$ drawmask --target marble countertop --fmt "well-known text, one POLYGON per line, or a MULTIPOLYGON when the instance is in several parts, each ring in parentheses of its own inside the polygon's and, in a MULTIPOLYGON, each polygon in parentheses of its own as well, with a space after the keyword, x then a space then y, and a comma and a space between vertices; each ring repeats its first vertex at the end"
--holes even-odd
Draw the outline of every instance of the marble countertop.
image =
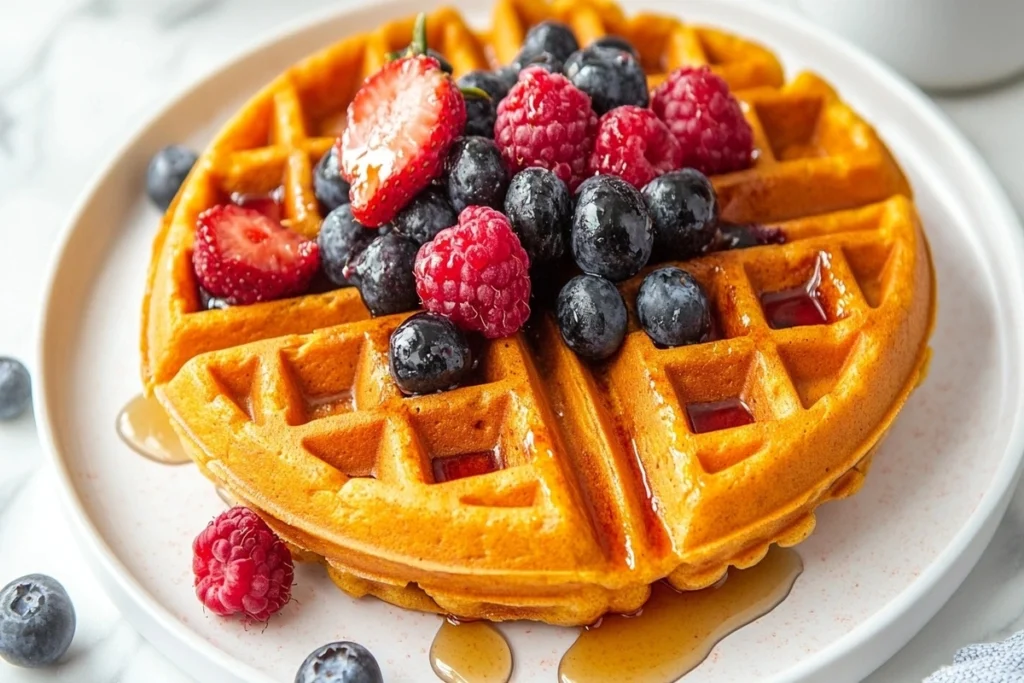
MULTIPOLYGON (((27 3, 2 3, 0 14, 0 236, 0 355, 13 355, 35 368, 34 326, 50 251, 75 199, 128 132, 197 77, 297 15, 328 5, 327 0, 35 0, 27 3)), ((19 670, 0 661, 0 680, 18 683, 38 681, 181 683, 190 680, 150 645, 120 616, 86 568, 56 499, 54 474, 45 466, 31 417, 0 427, 0 584, 29 571, 58 575, 74 598, 80 627, 69 655, 59 668, 42 671, 19 670)), ((917 681, 952 658, 955 648, 971 642, 1000 639, 1024 626, 1024 490, 1019 490, 990 547, 958 592, 923 631, 867 681, 917 681)), ((1018 121, 1024 109, 1024 80, 1000 88, 966 95, 936 97, 940 105, 982 153, 1008 191, 1018 210, 1024 213, 1024 179, 1019 160, 1024 157, 1024 131, 1018 121)), ((135 292, 113 305, 137 306, 135 292)))

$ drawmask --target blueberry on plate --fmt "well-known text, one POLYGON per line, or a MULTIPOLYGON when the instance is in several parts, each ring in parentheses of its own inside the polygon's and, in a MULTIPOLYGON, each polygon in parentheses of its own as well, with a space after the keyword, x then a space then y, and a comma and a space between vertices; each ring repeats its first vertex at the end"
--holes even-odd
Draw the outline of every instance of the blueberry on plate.
POLYGON ((167 210, 198 158, 195 152, 181 145, 171 145, 159 150, 152 158, 148 166, 146 177, 147 193, 151 201, 162 210, 167 210))
POLYGON ((389 363, 392 377, 403 393, 407 395, 434 393, 454 389, 464 382, 473 365, 471 349, 463 332, 448 318, 432 313, 422 312, 409 317, 392 334, 389 347, 389 363))
POLYGON ((529 257, 531 265, 556 260, 566 254, 572 221, 573 209, 572 199, 567 187, 552 171, 537 167, 531 167, 521 171, 512 178, 505 197, 504 210, 529 257))
POLYGON ((496 119, 496 101, 490 98, 464 93, 464 98, 466 110, 466 121, 464 132, 466 136, 478 136, 488 138, 493 138, 496 119))
POLYGON ((611 48, 621 50, 630 53, 635 59, 640 60, 640 55, 634 46, 626 39, 620 36, 614 35, 607 35, 593 41, 589 46, 596 47, 611 48))
POLYGON ((696 169, 688 168, 664 174, 652 180, 643 188, 642 193, 654 226, 655 250, 659 258, 677 260, 693 258, 705 252, 715 239, 718 219, 718 205, 716 193, 709 179, 696 169))
POLYGON ((439 231, 457 224, 457 214, 442 191, 429 187, 411 201, 389 224, 391 230, 412 240, 421 245, 434 239, 439 231))
POLYGON ((524 38, 523 45, 518 57, 515 61, 521 65, 529 62, 532 58, 545 52, 549 53, 552 57, 560 63, 564 62, 572 53, 579 49, 578 43, 570 28, 565 24, 554 21, 545 21, 531 27, 524 38))
POLYGON ((0 357, 0 420, 12 420, 24 414, 29 408, 31 404, 31 379, 28 371, 22 363, 12 358, 0 357))
POLYGON ((711 313, 709 300, 703 288, 690 273, 676 267, 664 267, 649 273, 642 282, 636 301, 637 313, 641 326, 653 341, 664 346, 673 347, 707 341, 711 333, 711 313))
POLYGON ((646 76, 639 62, 632 53, 615 48, 592 45, 571 55, 565 63, 564 74, 578 88, 590 96, 593 109, 599 116, 618 106, 627 105, 647 107, 650 101, 646 76))
POLYGON ((486 206, 501 210, 509 180, 498 149, 493 140, 477 136, 469 136, 457 139, 448 154, 446 165, 448 199, 455 211, 459 213, 468 206, 486 206))
POLYGON ((323 646, 311 653, 301 665, 294 679, 294 683, 383 683, 383 677, 377 661, 365 647, 353 642, 334 642, 323 646))
POLYGON ((637 189, 620 177, 609 175, 598 175, 588 179, 578 187, 577 202, 572 222, 571 249, 578 266, 586 273, 600 276, 615 282, 629 278, 638 273, 650 258, 653 242, 653 227, 642 197, 637 189))
POLYGON ((621 295, 616 287, 606 279, 591 275, 578 275, 571 280, 562 288, 557 301, 557 318, 561 335, 567 346, 580 356, 589 360, 597 361, 606 359, 616 352, 623 343, 627 327, 627 311, 621 295))
POLYGON ((65 589, 57 580, 43 574, 31 574, 12 581, 0 591, 0 656, 13 665, 32 668, 48 666, 58 661, 70 647, 76 628, 76 617, 73 605, 65 589))
POLYGON ((332 283, 341 287, 355 285, 351 277, 351 266, 355 258, 359 256, 380 233, 376 230, 367 228, 352 216, 351 205, 346 203, 331 211, 323 221, 317 239, 320 255, 321 268, 323 272, 332 283))
POLYGON ((349 203, 349 184, 341 175, 339 164, 337 145, 332 145, 316 165, 313 176, 314 192, 319 204, 322 214, 326 215, 341 205, 349 203))
POLYGON ((510 87, 517 81, 518 71, 514 71, 509 74, 505 74, 500 71, 494 72, 479 70, 473 70, 462 75, 457 81, 459 88, 477 88, 489 94, 495 106, 506 96, 510 87))
POLYGON ((347 271, 351 280, 353 274, 364 303, 373 316, 387 315, 416 309, 419 304, 413 271, 414 263, 419 247, 416 242, 396 233, 392 232, 386 235, 376 237, 351 264, 347 271))

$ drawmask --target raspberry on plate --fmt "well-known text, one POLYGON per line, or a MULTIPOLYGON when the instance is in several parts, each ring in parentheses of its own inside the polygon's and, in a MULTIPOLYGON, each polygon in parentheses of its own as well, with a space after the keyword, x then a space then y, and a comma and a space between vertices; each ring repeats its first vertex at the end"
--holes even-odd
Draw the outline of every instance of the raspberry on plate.
POLYGON ((590 98, 561 75, 550 73, 538 67, 523 69, 518 82, 499 105, 495 131, 495 139, 510 173, 514 174, 527 167, 536 166, 551 170, 574 191, 587 174, 587 167, 594 143, 597 126, 597 117, 591 107, 590 98))
POLYGON ((220 616, 243 615, 247 622, 265 622, 290 600, 293 577, 293 561, 290 551, 260 517, 246 507, 234 507, 220 514, 193 541, 193 570, 197 596, 207 609, 220 616))
POLYGON ((745 169, 752 164, 753 136, 751 127, 744 117, 740 104, 733 96, 724 80, 705 67, 683 67, 675 71, 653 92, 650 107, 666 124, 682 146, 685 166, 696 168, 707 176, 745 169))
POLYGON ((217 205, 199 215, 193 250, 193 264, 200 286, 215 297, 223 298, 230 305, 248 304, 300 294, 306 290, 319 267, 319 249, 315 242, 307 240, 257 211, 233 205, 217 205))
POLYGON ((606 174, 617 175, 639 189, 658 176, 681 167, 683 158, 682 149, 667 127, 651 110, 635 106, 628 105, 613 109, 600 118, 595 145, 590 161, 590 173, 595 174, 606 174))
POLYGON ((529 275, 529 259, 507 217, 492 208, 472 206, 460 213, 459 224, 440 232, 435 239, 420 248, 415 265, 416 288, 425 309, 446 316, 462 329, 482 332, 485 337, 493 339, 513 334, 521 328, 530 314, 529 301, 531 286, 529 275))

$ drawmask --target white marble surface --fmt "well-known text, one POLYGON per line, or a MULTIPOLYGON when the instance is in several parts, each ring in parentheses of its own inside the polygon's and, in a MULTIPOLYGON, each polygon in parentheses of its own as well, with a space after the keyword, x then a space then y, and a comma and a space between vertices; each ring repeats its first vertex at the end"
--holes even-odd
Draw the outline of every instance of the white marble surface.
MULTIPOLYGON (((155 0, 0 0, 0 305, 0 355, 14 355, 35 367, 34 326, 50 249, 74 201, 126 133, 201 74, 295 16, 328 5, 328 0, 155 0)), ((189 679, 136 633, 109 602, 85 566, 55 499, 55 480, 44 463, 31 418, 0 426, 0 584, 27 572, 40 571, 60 577, 70 592, 79 613, 79 629, 70 653, 59 667, 44 671, 18 670, 0 661, 0 681, 39 681, 179 683, 189 679)), ((950 659, 956 647, 974 641, 999 639, 1024 626, 1024 492, 1019 491, 993 542, 968 580, 924 631, 868 681, 917 681, 950 659)), ((987 92, 937 98, 940 105, 975 143, 1008 190, 1019 211, 1024 211, 1024 179, 1019 160, 1024 157, 1024 80, 987 92)), ((137 292, 126 292, 125 300, 111 305, 136 307, 137 292)))

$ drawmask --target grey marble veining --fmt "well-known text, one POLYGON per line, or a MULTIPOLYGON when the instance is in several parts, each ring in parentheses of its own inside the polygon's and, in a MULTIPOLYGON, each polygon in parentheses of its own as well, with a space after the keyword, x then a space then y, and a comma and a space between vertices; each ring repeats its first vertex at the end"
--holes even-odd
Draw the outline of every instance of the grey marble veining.
MULTIPOLYGON (((0 354, 16 355, 35 367, 32 331, 50 250, 75 198, 126 133, 199 75, 295 16, 328 5, 327 0, 0 0, 0 279, 0 354)), ((57 504, 52 473, 44 467, 32 420, 26 419, 0 430, 0 581, 34 570, 58 574, 73 595, 79 614, 79 630, 67 661, 55 671, 20 671, 0 662, 0 680, 21 683, 38 681, 184 683, 188 679, 133 630, 107 599, 82 560, 57 504)), ((990 548, 961 588, 922 633, 871 678, 870 683, 917 681, 950 659, 954 650, 965 643, 1002 638, 1024 626, 1024 494, 1018 493, 990 548)), ((1024 175, 1019 170, 1024 153, 1024 132, 1018 120, 1024 109, 1024 84, 1016 83, 995 91, 967 96, 938 98, 938 102, 979 148, 1020 209, 1024 208, 1024 175)))

